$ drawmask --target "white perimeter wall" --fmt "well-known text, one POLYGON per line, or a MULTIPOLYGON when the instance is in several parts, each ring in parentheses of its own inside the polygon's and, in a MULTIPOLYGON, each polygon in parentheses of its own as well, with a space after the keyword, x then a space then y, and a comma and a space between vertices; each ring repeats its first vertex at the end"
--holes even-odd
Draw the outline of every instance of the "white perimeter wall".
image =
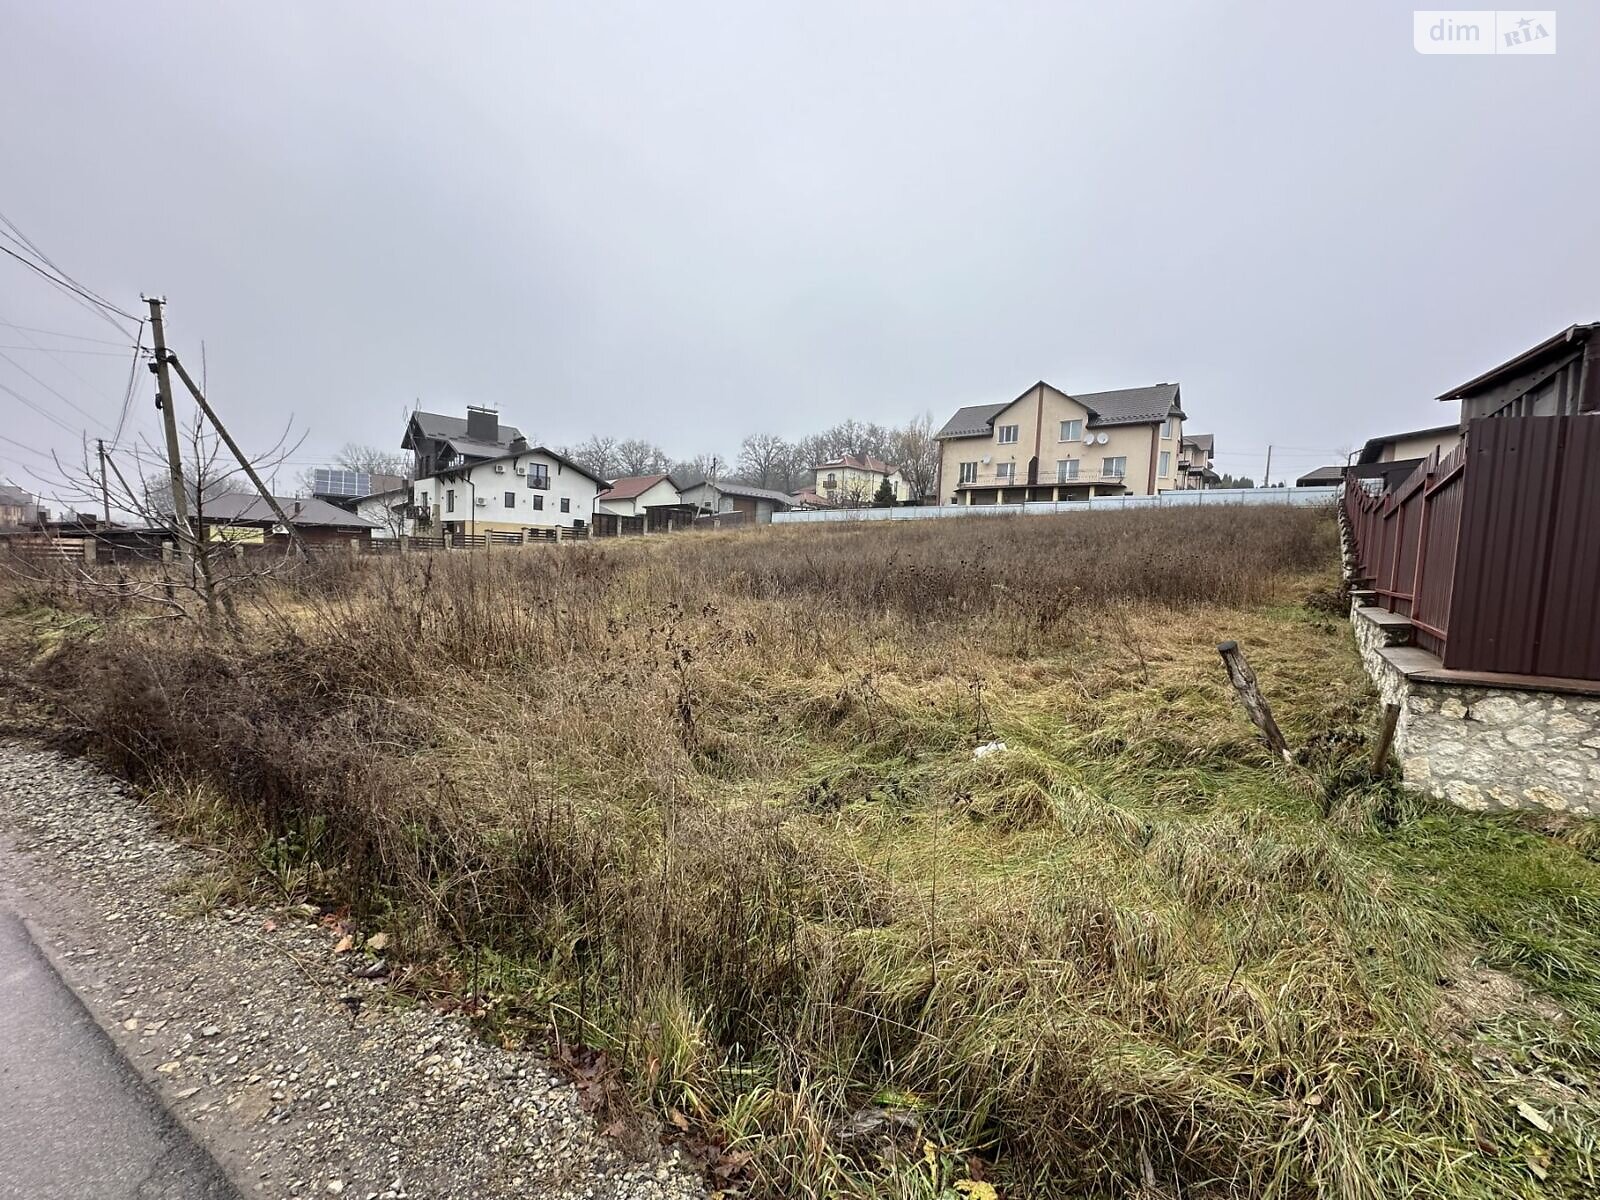
POLYGON ((931 519, 947 517, 977 517, 1007 515, 1027 515, 1140 508, 1211 507, 1232 505, 1331 506, 1339 493, 1339 487, 1313 488, 1284 488, 1260 489, 1219 489, 1163 492, 1153 496, 1108 496, 1076 501, 1041 501, 995 505, 948 505, 881 508, 799 510, 773 513, 773 524, 800 523, 822 521, 931 519))

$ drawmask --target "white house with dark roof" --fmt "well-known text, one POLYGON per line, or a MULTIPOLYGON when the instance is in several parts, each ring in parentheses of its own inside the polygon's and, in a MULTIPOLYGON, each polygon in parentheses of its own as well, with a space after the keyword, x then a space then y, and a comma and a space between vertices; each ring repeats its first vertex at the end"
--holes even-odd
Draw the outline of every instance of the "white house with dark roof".
POLYGON ((591 523, 599 494, 608 483, 566 457, 543 446, 529 446, 520 436, 512 440, 508 452, 492 457, 452 460, 452 464, 412 482, 412 495, 418 533, 475 535, 557 527, 574 529, 591 523))
POLYGON ((1099 495, 1149 495, 1181 487, 1179 464, 1185 416, 1177 383, 1104 392, 1070 395, 1041 380, 1009 402, 963 407, 934 435, 942 447, 935 494, 939 503, 977 505, 1044 500, 1082 499, 1099 495))

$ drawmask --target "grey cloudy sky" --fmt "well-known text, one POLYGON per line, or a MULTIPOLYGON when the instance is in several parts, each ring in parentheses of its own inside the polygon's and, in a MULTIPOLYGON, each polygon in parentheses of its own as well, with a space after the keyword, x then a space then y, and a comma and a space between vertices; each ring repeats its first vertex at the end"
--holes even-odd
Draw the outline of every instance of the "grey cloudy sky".
MULTIPOLYGON (((66 270, 132 312, 142 289, 169 297, 173 346, 192 363, 205 339, 212 397, 246 443, 268 442, 289 413, 308 437, 296 460, 321 459, 346 440, 395 444, 413 400, 440 412, 485 402, 538 438, 559 445, 597 432, 656 439, 675 455, 734 450, 745 432, 799 435, 847 417, 888 422, 1012 397, 1041 376, 1072 392, 1180 380, 1193 431, 1216 431, 1221 469, 1258 475, 1270 441, 1275 475, 1299 473, 1372 435, 1451 419, 1430 397, 1574 321, 1600 318, 1594 139, 1600 30, 1593 6, 1562 8, 1555 56, 1418 56, 1408 7, 1392 3, 1128 4, 880 3, 709 4, 87 3, 0 0, 0 209, 66 270)), ((0 263, 0 381, 72 429, 107 436, 122 406, 126 359, 37 352, 14 324, 114 340, 118 335, 7 257, 0 263)), ((21 482, 52 473, 35 451, 74 446, 74 435, 0 390, 0 470, 21 482)), ((149 376, 140 373, 129 429, 156 431, 149 376)), ((111 347, 28 334, 50 346, 111 347)))

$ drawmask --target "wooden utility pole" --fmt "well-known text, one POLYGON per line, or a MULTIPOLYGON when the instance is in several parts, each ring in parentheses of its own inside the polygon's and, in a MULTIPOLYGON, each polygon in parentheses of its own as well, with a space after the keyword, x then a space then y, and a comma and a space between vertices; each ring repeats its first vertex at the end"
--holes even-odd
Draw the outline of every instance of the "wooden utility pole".
POLYGON ((100 487, 102 492, 103 518, 105 523, 108 527, 111 523, 106 469, 106 455, 103 439, 97 439, 97 449, 99 464, 100 487))
POLYGON ((1292 756, 1285 739, 1273 717, 1252 670, 1245 659, 1236 641, 1229 640, 1219 645, 1218 649, 1233 685, 1249 715, 1260 730, 1271 748, 1286 761, 1292 761, 1292 756))
POLYGON ((153 369, 157 377, 159 405, 162 411, 167 453, 171 477, 171 487, 175 521, 179 535, 179 553, 185 553, 181 534, 194 534, 189 526, 186 490, 182 475, 182 466, 172 392, 167 364, 168 353, 165 346, 161 298, 146 298, 149 307, 154 349, 153 369))
POLYGON ((1267 448, 1266 463, 1264 477, 1262 483, 1263 488, 1270 487, 1270 468, 1272 453, 1272 447, 1270 443, 1267 448))
POLYGON ((175 370, 198 406, 217 432, 269 508, 284 527, 292 544, 306 561, 311 561, 311 552, 277 499, 267 488, 240 448, 222 424, 200 389, 192 379, 174 354, 163 347, 157 351, 158 359, 164 366, 168 364, 175 370))

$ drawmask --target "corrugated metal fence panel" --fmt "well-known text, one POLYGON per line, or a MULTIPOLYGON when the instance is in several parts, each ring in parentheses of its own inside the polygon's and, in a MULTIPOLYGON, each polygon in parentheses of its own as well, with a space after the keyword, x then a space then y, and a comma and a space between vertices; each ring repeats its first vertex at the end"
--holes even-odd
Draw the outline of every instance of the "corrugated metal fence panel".
MULTIPOLYGON (((1577 564, 1557 562, 1552 539, 1567 469, 1578 465, 1564 461, 1563 449, 1572 423, 1589 417, 1501 417, 1473 420, 1468 433, 1468 464, 1449 638, 1443 658, 1448 668, 1516 673, 1540 673, 1539 663, 1568 657, 1566 648, 1548 656, 1539 654, 1539 620, 1553 574, 1565 578, 1577 564)), ((1547 673, 1573 675, 1574 670, 1547 673)))
MULTIPOLYGON (((1417 623, 1414 639, 1418 645, 1442 657, 1445 640, 1438 631, 1447 631, 1450 625, 1452 588, 1454 579, 1465 477, 1464 473, 1459 473, 1438 484, 1427 498, 1427 521, 1422 549, 1423 567, 1411 616, 1417 623)), ((1453 456, 1440 463, 1434 478, 1445 479, 1453 465, 1453 456)))
POLYGON ((1536 673, 1586 679, 1600 679, 1600 414, 1564 418, 1565 433, 1549 546, 1549 567, 1535 660, 1536 673))

